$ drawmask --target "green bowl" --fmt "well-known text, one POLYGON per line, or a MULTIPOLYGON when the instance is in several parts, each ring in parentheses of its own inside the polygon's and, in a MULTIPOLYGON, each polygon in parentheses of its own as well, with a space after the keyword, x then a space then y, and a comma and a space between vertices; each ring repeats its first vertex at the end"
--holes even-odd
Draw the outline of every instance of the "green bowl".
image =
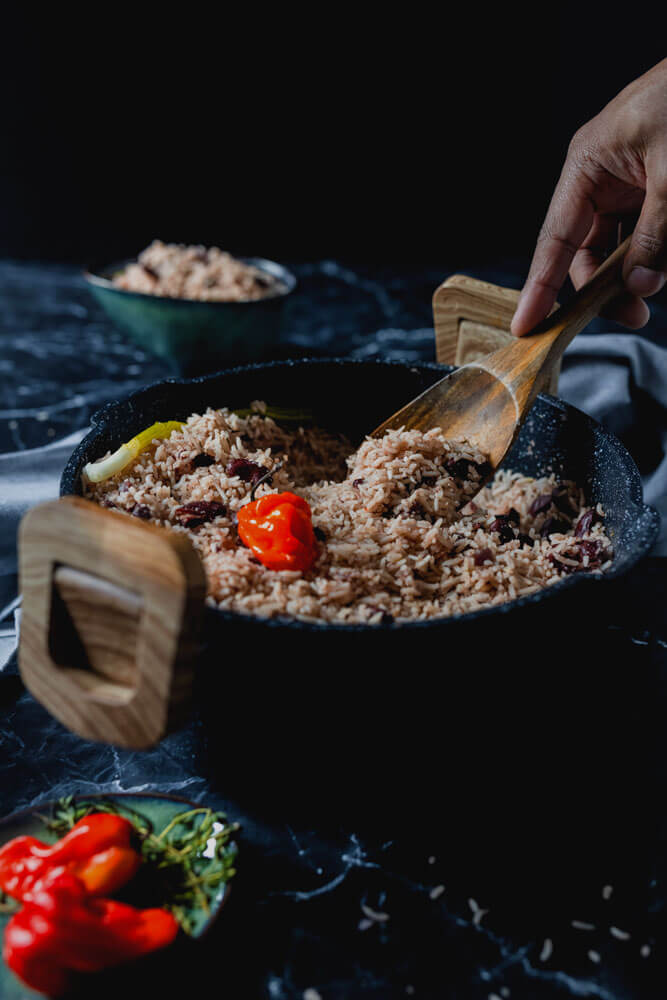
MULTIPOLYGON (((173 994, 165 992, 174 980, 180 967, 195 960, 191 948, 208 935, 228 898, 231 886, 228 880, 219 887, 206 912, 196 906, 183 905, 192 926, 191 937, 180 933, 176 941, 167 948, 95 974, 82 975, 74 980, 74 988, 65 995, 77 999, 94 997, 104 1000, 109 997, 145 995, 135 991, 139 982, 151 978, 156 994, 149 992, 145 996, 173 994)), ((113 804, 114 810, 132 820, 138 818, 156 832, 164 830, 178 814, 201 805, 176 796, 127 792, 75 797, 71 804, 106 802, 113 804)), ((52 843, 58 838, 47 830, 42 817, 54 818, 54 811, 61 803, 47 802, 21 811, 0 820, 0 846, 17 836, 34 836, 46 843, 52 843)), ((44 1000, 44 995, 28 988, 16 977, 0 957, 0 1000, 44 1000)), ((18 905, 3 898, 0 902, 0 946, 13 909, 18 905)), ((156 901, 130 898, 126 900, 138 906, 159 905, 156 901)), ((200 857, 210 858, 210 854, 204 853, 200 857)))
POLYGON ((295 289, 296 281, 294 275, 277 263, 260 258, 239 258, 245 263, 250 264, 277 279, 279 291, 262 299, 233 302, 213 302, 163 297, 128 291, 114 286, 112 279, 130 260, 100 269, 91 269, 83 272, 90 291, 117 327, 144 349, 169 361, 174 373, 191 376, 245 363, 268 360, 276 356, 286 297, 295 289))

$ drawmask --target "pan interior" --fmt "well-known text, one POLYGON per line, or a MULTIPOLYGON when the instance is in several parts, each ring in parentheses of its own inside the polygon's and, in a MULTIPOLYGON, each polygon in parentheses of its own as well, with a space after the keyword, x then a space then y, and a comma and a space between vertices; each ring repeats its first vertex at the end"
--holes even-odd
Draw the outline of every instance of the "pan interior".
MULTIPOLYGON (((315 425, 346 435, 355 445, 390 414, 440 379, 447 370, 441 366, 325 359, 252 365, 193 380, 168 380, 139 391, 124 402, 110 404, 95 415, 96 426, 74 452, 63 474, 61 494, 81 493, 80 476, 82 465, 118 445, 155 421, 182 419, 211 407, 245 408, 253 400, 265 400, 269 405, 311 410, 315 425)), ((650 548, 657 528, 657 515, 641 503, 641 482, 635 464, 622 443, 588 416, 553 397, 539 396, 503 466, 536 478, 553 472, 558 478, 574 480, 584 489, 588 502, 602 504, 606 512, 606 527, 615 547, 614 575, 627 569, 650 548)))

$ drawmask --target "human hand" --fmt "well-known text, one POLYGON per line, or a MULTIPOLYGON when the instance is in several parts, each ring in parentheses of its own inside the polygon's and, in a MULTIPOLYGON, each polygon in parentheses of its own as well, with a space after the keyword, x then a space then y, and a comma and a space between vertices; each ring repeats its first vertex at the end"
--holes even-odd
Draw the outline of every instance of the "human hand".
POLYGON ((576 289, 589 280, 616 242, 620 224, 639 216, 622 271, 626 289, 602 314, 631 328, 644 327, 650 315, 644 299, 662 290, 667 273, 667 58, 619 93, 597 116, 580 128, 573 138, 537 242, 529 273, 510 329, 517 336, 524 335, 549 314, 568 273, 576 289))

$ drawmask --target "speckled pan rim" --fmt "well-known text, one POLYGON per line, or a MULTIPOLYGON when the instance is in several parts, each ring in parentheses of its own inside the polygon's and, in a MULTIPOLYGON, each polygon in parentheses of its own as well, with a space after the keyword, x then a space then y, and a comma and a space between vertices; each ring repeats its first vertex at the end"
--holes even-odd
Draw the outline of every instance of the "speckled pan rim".
MULTIPOLYGON (((605 583, 626 573, 650 552, 659 532, 660 516, 655 509, 644 503, 641 479, 637 466, 625 446, 609 431, 582 410, 546 393, 540 393, 537 399, 564 414, 574 413, 576 417, 597 430, 622 461, 628 478, 629 507, 634 508, 643 522, 642 542, 629 565, 609 569, 602 574, 590 573, 573 574, 542 590, 490 607, 461 614, 419 621, 395 622, 389 624, 333 623, 308 622, 295 618, 281 617, 265 618, 226 611, 207 604, 205 608, 220 620, 237 623, 251 619, 258 627, 312 632, 370 633, 450 627, 500 616, 541 602, 572 587, 605 583)), ((442 373, 452 371, 453 367, 430 362, 411 363, 391 360, 328 357, 293 359, 247 364, 192 378, 173 377, 156 381, 135 391, 122 400, 107 403, 92 415, 93 428, 73 451, 61 476, 60 495, 72 495, 82 467, 89 458, 88 449, 115 416, 127 406, 165 385, 203 385, 223 376, 307 365, 367 366, 373 365, 442 373)))
POLYGON ((169 307, 206 308, 254 306, 259 304, 283 300, 294 291, 298 283, 295 275, 282 265, 277 262, 258 257, 237 257, 241 262, 255 266, 283 283, 284 289, 273 294, 256 299, 244 299, 232 301, 208 301, 153 295, 149 293, 132 291, 115 286, 108 275, 122 269, 131 263, 136 263, 136 258, 131 258, 101 267, 86 267, 82 273, 86 282, 107 292, 119 295, 124 298, 136 299, 141 301, 169 303, 169 307))

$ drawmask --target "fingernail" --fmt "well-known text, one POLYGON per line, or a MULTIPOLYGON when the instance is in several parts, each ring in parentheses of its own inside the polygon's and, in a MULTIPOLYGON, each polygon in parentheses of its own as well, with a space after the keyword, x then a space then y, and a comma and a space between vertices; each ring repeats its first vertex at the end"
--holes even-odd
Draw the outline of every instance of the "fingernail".
POLYGON ((626 280, 626 287, 631 293, 640 297, 648 297, 653 295, 660 291, 665 283, 665 275, 660 272, 640 266, 635 266, 630 272, 626 280))

